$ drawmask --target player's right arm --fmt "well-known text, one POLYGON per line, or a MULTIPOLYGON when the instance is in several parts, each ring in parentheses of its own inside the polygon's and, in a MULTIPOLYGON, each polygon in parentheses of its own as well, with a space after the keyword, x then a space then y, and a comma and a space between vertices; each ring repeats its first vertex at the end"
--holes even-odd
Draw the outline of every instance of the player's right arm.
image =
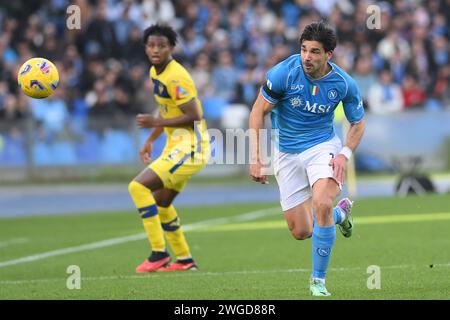
POLYGON ((249 119, 250 139, 250 150, 251 154, 250 173, 251 178, 255 181, 264 184, 268 184, 267 175, 264 175, 262 171, 263 166, 261 160, 259 147, 261 139, 260 139, 262 132, 260 132, 263 127, 264 121, 264 116, 271 111, 278 102, 282 98, 285 91, 286 77, 287 72, 284 63, 282 62, 272 68, 267 72, 265 84, 262 86, 257 98, 252 108, 249 119))
POLYGON ((249 118, 250 140, 251 163, 250 164, 250 175, 253 181, 260 182, 263 184, 267 184, 267 175, 263 175, 262 168, 263 166, 261 162, 259 146, 260 144, 260 131, 263 127, 264 123, 264 116, 272 110, 275 105, 266 100, 261 92, 259 92, 258 96, 252 108, 249 118))
POLYGON ((154 141, 160 136, 164 129, 164 127, 154 127, 151 132, 149 136, 145 142, 139 153, 141 161, 146 164, 151 162, 151 157, 153 146, 154 141))

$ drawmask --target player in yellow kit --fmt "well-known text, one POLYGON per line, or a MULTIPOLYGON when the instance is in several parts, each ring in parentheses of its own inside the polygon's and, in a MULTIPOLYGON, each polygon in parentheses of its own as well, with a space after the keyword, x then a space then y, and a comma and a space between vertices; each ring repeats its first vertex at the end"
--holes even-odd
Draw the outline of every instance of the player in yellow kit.
POLYGON ((210 156, 209 138, 201 104, 197 96, 197 92, 194 82, 184 67, 172 58, 172 53, 177 41, 177 35, 170 26, 156 24, 146 29, 143 38, 146 53, 152 65, 150 72, 150 79, 154 86, 154 95, 160 109, 159 118, 144 113, 137 115, 137 122, 140 128, 154 128, 140 151, 140 157, 143 162, 151 164, 138 175, 129 185, 129 191, 134 203, 140 214, 152 249, 151 256, 136 268, 136 272, 171 271, 197 269, 197 265, 192 258, 189 247, 183 233, 177 213, 172 203, 174 199, 183 189, 190 178, 205 166, 210 156), (161 156, 152 162, 150 157, 153 142, 164 131, 167 137, 167 141, 161 156), (170 263, 171 258, 166 249, 166 239, 176 257, 176 262, 170 263))

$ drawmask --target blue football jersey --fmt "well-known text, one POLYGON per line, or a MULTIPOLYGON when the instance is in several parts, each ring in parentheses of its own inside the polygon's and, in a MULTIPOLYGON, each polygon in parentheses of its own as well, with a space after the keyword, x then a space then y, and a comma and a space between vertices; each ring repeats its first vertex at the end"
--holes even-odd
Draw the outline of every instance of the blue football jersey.
POLYGON ((318 144, 329 140, 335 136, 334 121, 334 110, 342 100, 346 118, 351 123, 358 123, 364 117, 364 107, 359 91, 354 80, 344 71, 335 64, 330 62, 332 69, 328 74, 319 79, 313 79, 304 73, 300 54, 296 54, 289 57, 272 68, 267 73, 266 83, 261 89, 264 98, 275 105, 271 112, 272 128, 280 130, 277 143, 280 151, 288 153, 300 153, 318 144))

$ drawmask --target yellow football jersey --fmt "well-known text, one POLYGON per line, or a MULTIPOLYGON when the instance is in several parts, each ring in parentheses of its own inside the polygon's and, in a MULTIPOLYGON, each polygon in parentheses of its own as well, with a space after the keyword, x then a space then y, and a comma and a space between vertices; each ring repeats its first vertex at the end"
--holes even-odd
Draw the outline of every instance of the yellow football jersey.
MULTIPOLYGON (((155 99, 160 109, 160 113, 163 118, 173 118, 182 116, 184 114, 179 107, 195 98, 200 115, 203 116, 203 112, 201 103, 197 96, 197 91, 193 80, 185 68, 175 60, 171 60, 161 74, 157 74, 153 65, 150 69, 150 78, 154 87, 154 93, 155 99)), ((167 137, 166 149, 171 147, 183 145, 191 151, 202 151, 202 146, 207 146, 209 143, 209 137, 205 120, 198 121, 195 126, 163 127, 167 137)))

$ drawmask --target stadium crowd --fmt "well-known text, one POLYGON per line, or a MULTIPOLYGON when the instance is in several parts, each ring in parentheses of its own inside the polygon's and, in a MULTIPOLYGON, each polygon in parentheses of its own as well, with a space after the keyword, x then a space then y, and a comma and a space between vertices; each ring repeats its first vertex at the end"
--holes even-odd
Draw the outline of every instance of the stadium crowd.
MULTIPOLYGON (((0 11, 0 123, 10 123, 31 116, 40 127, 47 140, 56 135, 75 134, 91 130, 102 133, 105 129, 129 127, 130 122, 122 119, 132 119, 135 114, 155 110, 148 74, 149 63, 145 55, 141 38, 143 29, 156 22, 171 24, 180 35, 174 57, 188 68, 197 86, 207 120, 220 118, 223 110, 230 104, 243 104, 250 108, 264 79, 266 70, 292 53, 299 51, 298 38, 303 27, 312 21, 324 18, 336 28, 339 40, 333 60, 354 77, 361 91, 367 112, 386 114, 416 108, 429 110, 450 107, 450 59, 449 50, 450 0, 400 0, 394 1, 316 0, 111 0, 45 0, 18 0, 1 3, 0 11), (35 56, 45 57, 56 63, 60 76, 60 84, 54 95, 44 100, 29 99, 20 93, 16 81, 17 70, 24 61, 35 56), (66 25, 67 7, 72 4, 80 7, 81 29, 69 30, 66 25), (369 29, 367 23, 370 14, 366 8, 375 3, 381 11, 381 28, 369 29)), ((10 135, 21 133, 10 126, 10 135)))

